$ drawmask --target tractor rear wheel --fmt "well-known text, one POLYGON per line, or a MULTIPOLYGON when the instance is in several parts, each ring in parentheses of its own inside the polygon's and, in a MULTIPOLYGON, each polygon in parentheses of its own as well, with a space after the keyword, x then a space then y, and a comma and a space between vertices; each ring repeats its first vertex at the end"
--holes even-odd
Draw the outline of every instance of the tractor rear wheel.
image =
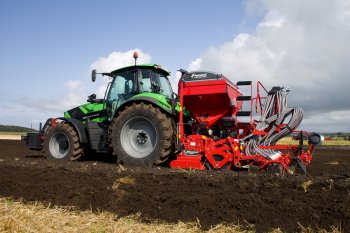
POLYGON ((149 104, 141 103, 135 103, 127 107, 113 120, 111 127, 110 139, 113 150, 113 155, 117 156, 119 162, 129 165, 139 165, 150 166, 154 164, 159 164, 166 161, 174 151, 175 133, 175 123, 171 118, 157 108, 149 104))
POLYGON ((46 132, 44 136, 43 150, 44 156, 49 159, 56 160, 78 160, 83 156, 84 152, 83 148, 79 140, 79 136, 73 127, 68 124, 64 122, 59 123, 50 127, 46 132))

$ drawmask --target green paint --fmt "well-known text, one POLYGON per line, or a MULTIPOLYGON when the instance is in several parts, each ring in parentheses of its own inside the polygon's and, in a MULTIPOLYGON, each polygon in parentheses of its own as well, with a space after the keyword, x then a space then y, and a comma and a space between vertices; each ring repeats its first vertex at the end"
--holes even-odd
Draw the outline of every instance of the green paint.
POLYGON ((84 113, 88 113, 104 110, 105 108, 105 103, 86 103, 88 104, 81 105, 80 108, 84 113))
MULTIPOLYGON (((95 112, 97 114, 100 112, 105 110, 105 103, 87 103, 77 107, 81 112, 84 115, 93 116, 95 112)), ((101 117, 92 117, 91 116, 90 121, 97 122, 101 122, 107 120, 107 117, 105 116, 101 117)), ((74 116, 71 116, 69 113, 70 109, 69 111, 64 112, 64 117, 67 118, 74 118, 74 116)), ((86 123, 86 120, 81 120, 82 123, 86 123)))
POLYGON ((67 118, 71 118, 70 114, 66 111, 65 113, 64 111, 64 117, 67 118))
MULTIPOLYGON (((111 90, 108 95, 107 99, 108 103, 87 103, 65 112, 63 117, 69 118, 73 118, 80 119, 84 124, 86 121, 86 117, 90 117, 90 121, 99 122, 109 120, 110 122, 115 115, 115 113, 119 111, 121 106, 125 104, 130 105, 134 102, 141 101, 146 102, 150 102, 158 106, 168 112, 172 113, 172 107, 167 96, 159 93, 146 92, 135 94, 130 93, 130 96, 125 95, 125 93, 119 93, 123 95, 121 98, 118 92, 112 92, 113 93, 118 93, 111 96, 111 90), (101 111, 106 111, 107 116, 101 117, 97 117, 101 111), (97 116, 93 116, 95 112, 97 116)), ((145 68, 149 68, 162 73, 166 77, 170 75, 168 71, 155 64, 139 64, 141 65, 123 67, 115 70, 111 72, 115 76, 119 73, 135 69, 135 67, 140 69, 145 68)), ((116 77, 112 82, 111 88, 115 88, 116 90, 120 91, 116 85, 116 84, 120 87, 119 83, 116 83, 116 77)), ((179 112, 179 105, 177 102, 175 109, 176 112, 179 112)), ((122 85, 124 86, 124 82, 122 85)))
POLYGON ((163 95, 155 93, 145 92, 136 95, 129 99, 131 100, 139 98, 147 98, 155 100, 153 101, 152 102, 159 105, 163 108, 168 111, 171 110, 171 106, 167 101, 166 99, 167 97, 163 95))

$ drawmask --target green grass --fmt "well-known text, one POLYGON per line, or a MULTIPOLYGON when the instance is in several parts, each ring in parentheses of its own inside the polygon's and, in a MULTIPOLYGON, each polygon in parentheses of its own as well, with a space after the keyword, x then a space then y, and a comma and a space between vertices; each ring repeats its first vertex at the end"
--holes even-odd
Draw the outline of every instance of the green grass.
POLYGON ((4 132, 0 131, 0 135, 19 135, 23 136, 27 134, 26 132, 4 132))
MULTIPOLYGON (((80 211, 72 207, 59 207, 41 203, 40 202, 24 203, 20 200, 15 200, 8 198, 4 198, 0 197, 0 232, 8 233, 17 232, 53 232, 72 232, 103 233, 116 232, 121 233, 146 232, 163 233, 161 232, 178 233, 252 233, 256 232, 254 225, 250 225, 247 229, 240 226, 231 224, 221 224, 214 226, 208 230, 202 230, 199 222, 186 222, 170 223, 155 221, 146 222, 142 221, 139 214, 121 217, 114 213, 102 211, 97 212, 87 211, 80 211)), ((345 232, 340 228, 331 226, 331 232, 324 229, 317 229, 299 224, 300 232, 305 233, 316 232, 327 233, 325 232, 338 233, 345 232)), ((278 228, 274 228, 267 232, 272 233, 282 233, 283 231, 278 228)))
MULTIPOLYGON (((350 141, 348 141, 341 139, 337 139, 339 140, 323 141, 321 145, 324 146, 350 146, 350 141)), ((292 138, 290 137, 286 137, 282 139, 276 144, 283 145, 298 145, 299 143, 299 141, 297 140, 292 140, 292 138)), ((307 140, 304 140, 304 144, 307 144, 307 140)))
MULTIPOLYGON (((120 217, 113 213, 101 211, 96 213, 91 211, 80 211, 73 208, 69 208, 53 206, 49 206, 39 202, 27 203, 27 204, 7 198, 0 198, 0 232, 73 232, 86 232, 90 233, 105 232, 123 232, 127 233, 132 232, 149 232, 160 233, 164 232, 175 233, 207 233, 254 232, 254 229, 246 230, 239 226, 235 225, 228 225, 220 224, 206 231, 202 230, 199 222, 179 222, 174 224, 156 221, 145 223, 140 218, 140 214, 132 215, 124 217, 120 217)), ((270 232, 282 232, 277 229, 270 232)))

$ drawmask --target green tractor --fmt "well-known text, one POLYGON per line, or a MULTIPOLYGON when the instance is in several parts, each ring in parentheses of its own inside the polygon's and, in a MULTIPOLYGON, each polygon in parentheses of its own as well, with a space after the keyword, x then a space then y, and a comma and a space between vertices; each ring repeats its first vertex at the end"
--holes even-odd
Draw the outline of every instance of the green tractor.
POLYGON ((137 54, 134 54, 135 65, 121 68, 108 73, 97 73, 93 69, 92 74, 92 81, 96 81, 96 75, 99 74, 110 77, 111 81, 108 85, 103 99, 96 99, 95 93, 89 96, 86 104, 74 108, 65 112, 63 117, 48 119, 44 126, 36 133, 29 133, 25 138, 28 148, 42 150, 47 158, 57 160, 78 160, 88 153, 95 152, 102 152, 111 153, 118 158, 119 163, 133 165, 148 165, 159 164, 167 160, 173 153, 175 149, 176 133, 175 119, 177 118, 179 108, 168 77, 170 73, 155 64, 148 64, 136 65, 137 54))

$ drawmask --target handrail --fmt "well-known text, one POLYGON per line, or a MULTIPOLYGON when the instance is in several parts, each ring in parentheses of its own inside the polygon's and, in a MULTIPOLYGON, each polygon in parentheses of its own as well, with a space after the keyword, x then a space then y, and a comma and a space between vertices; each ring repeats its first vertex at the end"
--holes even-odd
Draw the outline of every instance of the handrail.
MULTIPOLYGON (((261 87, 268 95, 268 92, 264 85, 259 81, 257 81, 256 88, 256 96, 253 98, 251 98, 251 113, 254 103, 255 100, 255 109, 256 113, 258 113, 260 109, 260 115, 262 115, 263 109, 262 99, 266 99, 267 98, 267 94, 266 96, 261 96, 260 91, 261 93, 261 87), (259 106, 259 110, 258 108, 259 106)), ((251 123, 252 121, 252 113, 251 115, 251 123)), ((251 88, 251 95, 252 93, 252 86, 251 88)))

